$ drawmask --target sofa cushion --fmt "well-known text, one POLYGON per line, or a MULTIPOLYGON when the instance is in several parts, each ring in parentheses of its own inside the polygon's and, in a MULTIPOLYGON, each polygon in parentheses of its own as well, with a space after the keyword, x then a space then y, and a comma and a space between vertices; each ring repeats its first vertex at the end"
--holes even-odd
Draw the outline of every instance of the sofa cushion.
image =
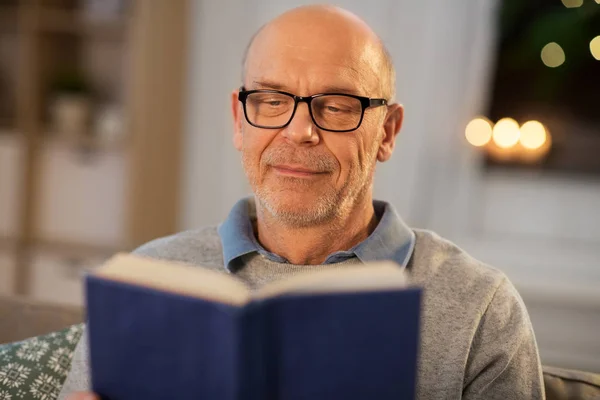
POLYGON ((543 369, 544 381, 546 392, 546 396, 547 400, 575 400, 600 399, 600 375, 592 373, 574 370, 569 370, 546 366, 543 369))
POLYGON ((83 324, 78 324, 65 329, 42 336, 35 337, 22 341, 8 344, 0 345, 0 400, 34 399, 39 400, 56 400, 69 371, 74 350, 83 332, 83 324))

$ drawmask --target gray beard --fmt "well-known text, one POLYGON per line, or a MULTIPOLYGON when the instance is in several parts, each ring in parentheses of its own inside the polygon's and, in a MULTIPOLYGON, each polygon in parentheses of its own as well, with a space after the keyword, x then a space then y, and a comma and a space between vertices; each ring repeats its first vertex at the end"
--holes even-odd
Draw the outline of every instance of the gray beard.
POLYGON ((309 209, 296 210, 283 209, 277 206, 277 198, 278 194, 272 191, 261 188, 256 191, 255 196, 261 207, 271 215, 274 219, 291 228, 304 228, 322 224, 333 220, 338 216, 341 209, 339 205, 342 200, 338 193, 332 193, 320 198, 318 201, 311 205, 309 209))

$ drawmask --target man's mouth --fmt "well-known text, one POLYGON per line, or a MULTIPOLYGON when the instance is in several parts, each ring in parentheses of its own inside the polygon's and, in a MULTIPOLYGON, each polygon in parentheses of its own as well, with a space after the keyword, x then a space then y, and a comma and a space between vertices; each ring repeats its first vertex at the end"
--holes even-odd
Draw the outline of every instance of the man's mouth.
POLYGON ((271 167, 276 171, 276 173, 283 176, 296 177, 313 177, 325 174, 325 172, 316 170, 299 165, 287 165, 281 164, 283 165, 275 165, 271 167))

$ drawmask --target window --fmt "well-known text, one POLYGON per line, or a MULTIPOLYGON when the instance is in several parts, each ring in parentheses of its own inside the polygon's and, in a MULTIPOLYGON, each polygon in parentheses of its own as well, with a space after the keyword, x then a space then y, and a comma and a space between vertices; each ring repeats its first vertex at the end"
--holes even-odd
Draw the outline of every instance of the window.
POLYGON ((534 162, 528 162, 520 159, 504 160, 487 155, 487 167, 531 168, 541 170, 593 174, 600 174, 600 0, 504 0, 500 20, 499 45, 492 94, 488 116, 494 123, 505 117, 513 118, 520 124, 530 120, 541 121, 550 133, 552 144, 546 156, 534 162))

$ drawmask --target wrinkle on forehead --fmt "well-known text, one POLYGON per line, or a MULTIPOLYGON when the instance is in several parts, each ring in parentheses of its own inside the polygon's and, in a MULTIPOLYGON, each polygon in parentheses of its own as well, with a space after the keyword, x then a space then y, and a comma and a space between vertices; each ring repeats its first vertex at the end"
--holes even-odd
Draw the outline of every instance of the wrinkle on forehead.
POLYGON ((327 64, 321 63, 317 66, 313 65, 310 59, 302 60, 298 58, 294 60, 295 67, 285 67, 279 63, 273 62, 258 63, 250 69, 245 84, 249 84, 251 88, 267 88, 287 91, 297 95, 304 96, 327 92, 340 92, 358 95, 367 95, 375 89, 366 84, 367 76, 363 70, 352 67, 343 63, 331 63, 327 64))

